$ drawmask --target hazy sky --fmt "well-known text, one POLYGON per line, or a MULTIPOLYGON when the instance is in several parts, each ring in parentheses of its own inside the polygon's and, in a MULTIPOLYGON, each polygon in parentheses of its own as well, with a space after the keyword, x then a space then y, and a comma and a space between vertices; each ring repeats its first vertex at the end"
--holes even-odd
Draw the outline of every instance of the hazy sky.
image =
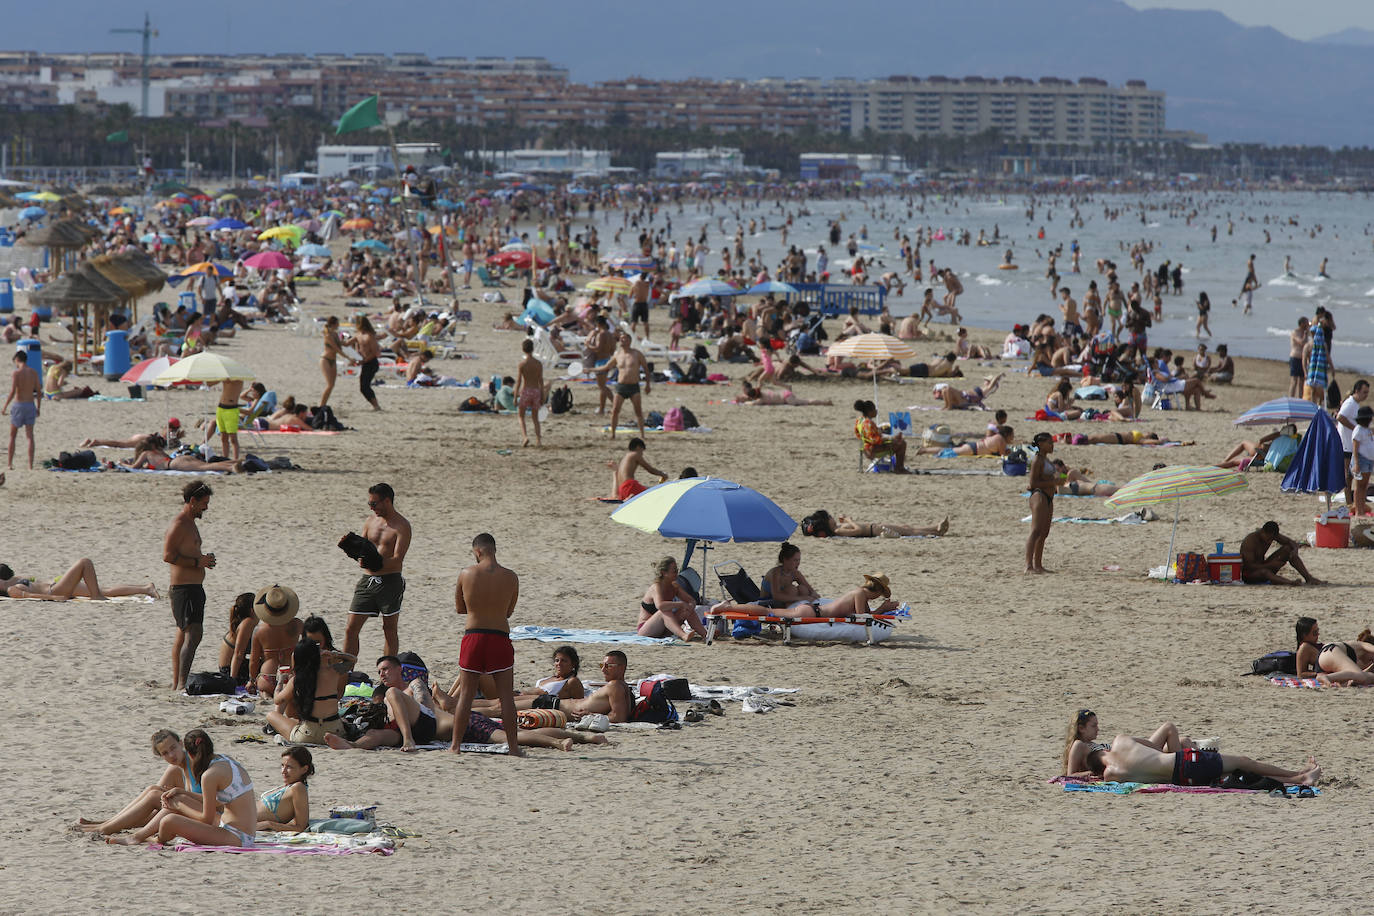
POLYGON ((1217 10, 1240 24, 1250 26, 1270 26, 1294 38, 1305 40, 1324 35, 1352 26, 1374 30, 1374 5, 1367 0, 1309 0, 1299 3, 1288 0, 1125 0, 1129 5, 1138 9, 1161 8, 1200 10, 1217 10))

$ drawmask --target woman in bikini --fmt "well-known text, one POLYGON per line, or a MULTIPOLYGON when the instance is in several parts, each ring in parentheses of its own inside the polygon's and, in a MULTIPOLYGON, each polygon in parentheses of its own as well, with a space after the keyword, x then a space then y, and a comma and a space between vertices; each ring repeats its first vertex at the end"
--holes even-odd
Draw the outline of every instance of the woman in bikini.
POLYGON ((917 454, 934 454, 941 459, 976 456, 1003 455, 1008 447, 1014 442, 1014 429, 1004 424, 980 440, 969 440, 958 445, 948 446, 933 445, 920 447, 917 454))
POLYGON ((723 601, 712 607, 712 612, 738 612, 766 616, 793 618, 824 617, 850 617, 866 614, 883 614, 897 609, 899 604, 891 599, 890 586, 886 576, 864 574, 864 583, 839 598, 826 602, 815 600, 804 600, 786 608, 772 608, 759 604, 733 604, 723 601), (877 607, 872 607, 872 602, 881 600, 877 607))
POLYGON ((1092 481, 1084 469, 1070 468, 1062 459, 1056 459, 1052 462, 1059 479, 1058 493, 1076 496, 1110 497, 1120 488, 1108 481, 1092 481))
POLYGON ((303 634, 292 650, 292 667, 287 675, 280 679, 273 696, 276 708, 267 714, 267 721, 275 730, 293 743, 324 744, 327 734, 342 735, 343 729, 339 709, 339 700, 345 688, 354 657, 333 649, 327 626, 322 619, 312 616, 306 622, 303 634))
POLYGON ((0 564, 0 587, 9 597, 59 601, 64 601, 73 598, 90 598, 96 600, 135 596, 159 597, 158 591, 152 582, 142 586, 130 585, 99 586, 92 560, 84 558, 79 560, 61 576, 49 584, 16 575, 8 565, 0 564))
POLYGON ((817 602, 821 599, 819 594, 800 571, 801 552, 799 548, 789 542, 784 542, 779 549, 777 564, 765 574, 764 580, 768 587, 768 596, 774 604, 789 606, 798 602, 817 602))
POLYGON ((1126 381, 1122 385, 1116 399, 1116 407, 1109 413, 1112 420, 1127 421, 1135 419, 1139 415, 1141 408, 1141 395, 1132 381, 1126 381))
MULTIPOLYGON (((107 842, 125 845, 141 845, 156 836, 158 843, 166 844, 179 837, 198 845, 246 848, 253 847, 257 824, 257 807, 253 784, 242 764, 226 756, 215 755, 212 741, 204 730, 194 729, 185 735, 184 744, 191 766, 191 774, 199 781, 203 791, 198 804, 177 797, 153 817, 147 825, 128 838, 108 838, 107 842)), ((170 800, 164 795, 164 805, 170 800)))
POLYGON ((223 636, 218 655, 219 673, 229 675, 238 683, 246 683, 249 669, 249 660, 252 636, 258 620, 252 610, 254 593, 247 592, 238 594, 231 608, 228 628, 223 636))
POLYGON ((253 632, 250 651, 250 682, 261 696, 275 696, 279 682, 278 671, 290 661, 297 643, 303 635, 303 622, 293 616, 283 619, 274 618, 272 611, 258 605, 268 590, 264 590, 264 594, 255 599, 254 609, 260 621, 253 632))
MULTIPOLYGON (((552 674, 538 680, 534 687, 521 691, 515 695, 516 709, 545 708, 558 708, 554 700, 581 699, 585 696, 585 689, 578 676, 580 661, 578 654, 572 646, 562 646, 554 651, 552 659, 552 674)), ((486 714, 499 713, 500 699, 477 699, 473 700, 472 709, 486 714)), ((494 679, 489 675, 483 675, 479 680, 478 687, 484 697, 493 697, 497 695, 494 679)), ((450 693, 455 699, 459 691, 456 680, 450 693)))
POLYGON ((1320 641, 1319 623, 1313 618, 1303 616, 1298 618, 1295 624, 1295 634, 1297 643, 1295 659, 1295 667, 1296 675, 1301 678, 1319 677, 1324 671, 1318 664, 1323 647, 1320 641))
POLYGON ((831 537, 860 538, 881 537, 895 538, 904 537, 937 537, 945 535, 949 528, 949 516, 945 517, 939 525, 919 527, 895 523, 868 523, 856 521, 844 516, 834 516, 823 510, 819 510, 803 520, 802 527, 803 534, 820 538, 831 537))
POLYGON ((743 395, 735 401, 738 405, 759 406, 831 406, 834 402, 829 399, 807 399, 798 397, 790 390, 779 390, 756 387, 747 380, 742 380, 743 395))
POLYGON ((163 759, 167 766, 158 782, 148 788, 112 818, 100 821, 78 818, 75 826, 83 832, 107 835, 145 826, 162 809, 164 798, 168 798, 173 804, 200 805, 200 783, 193 774, 185 748, 177 734, 164 728, 152 735, 152 747, 154 755, 163 759))
MULTIPOLYGON (((1110 750, 1110 744, 1096 741, 1099 733, 1098 715, 1088 709, 1079 709, 1070 721, 1063 758, 1063 776, 1073 778, 1093 778, 1098 775, 1088 764, 1088 755, 1094 752, 1110 750)), ((1170 722, 1165 722, 1147 738, 1133 738, 1136 742, 1164 752, 1171 753, 1195 747, 1191 739, 1181 736, 1176 726, 1170 722)))
POLYGON ((1053 498, 1058 488, 1058 477, 1048 459, 1054 448, 1054 437, 1045 431, 1035 434, 1032 442, 1037 452, 1028 470, 1028 486, 1031 515, 1031 528, 1025 547, 1026 573, 1047 573, 1043 565, 1043 551, 1050 529, 1053 512, 1053 498))
POLYGON ((307 779, 316 773, 311 753, 307 748, 298 746, 286 749, 281 756, 281 770, 283 785, 275 789, 265 792, 260 796, 257 808, 257 831, 300 832, 307 829, 309 822, 309 796, 307 779))
POLYGON ((964 391, 947 384, 938 394, 944 405, 943 409, 962 409, 983 408, 986 397, 992 394, 998 389, 1001 380, 1005 373, 999 373, 995 376, 984 378, 984 386, 978 386, 971 390, 964 391))
POLYGON ((1374 651, 1374 633, 1366 627, 1354 640, 1321 645, 1317 660, 1319 669, 1318 680, 1324 685, 1358 684, 1363 685, 1374 684, 1374 651))
POLYGON ((696 610, 695 599, 677 583, 678 565, 672 557, 664 557, 654 565, 655 579, 642 597, 637 629, 639 635, 656 638, 672 635, 689 642, 694 637, 705 638, 705 629, 696 610))
POLYGON ((1046 400, 1046 411, 1070 421, 1079 419, 1083 413, 1082 409, 1072 406, 1075 397, 1072 383, 1067 377, 1061 378, 1055 389, 1051 391, 1046 400))
POLYGON ((323 342, 323 351, 321 357, 321 371, 325 381, 325 386, 319 401, 319 406, 325 406, 334 388, 337 376, 337 360, 343 356, 342 351, 343 344, 340 337, 338 317, 331 315, 326 321, 322 332, 323 342))

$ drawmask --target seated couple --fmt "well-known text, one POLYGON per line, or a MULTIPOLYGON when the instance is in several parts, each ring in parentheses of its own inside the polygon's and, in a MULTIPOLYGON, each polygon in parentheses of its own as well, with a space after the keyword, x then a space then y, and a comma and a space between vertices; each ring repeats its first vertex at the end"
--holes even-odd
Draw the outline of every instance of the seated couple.
POLYGON ((1148 739, 1119 735, 1109 744, 1096 741, 1098 733, 1096 716, 1091 710, 1079 709, 1072 721, 1064 759, 1066 776, 1084 778, 1099 777, 1107 781, 1196 786, 1216 785, 1223 776, 1239 771, 1273 779, 1288 785, 1313 786, 1320 779, 1321 770, 1313 757, 1309 757, 1306 766, 1300 769, 1287 769, 1260 762, 1248 757, 1199 748, 1181 736, 1172 724, 1166 723, 1148 739))
POLYGON ((900 606, 892 600, 888 577, 884 574, 864 574, 862 585, 848 592, 839 598, 824 603, 817 597, 809 597, 784 608, 767 607, 761 604, 732 604, 728 602, 721 602, 711 608, 713 613, 734 612, 788 618, 833 617, 853 617, 866 614, 882 614, 894 611, 900 606), (871 607, 872 602, 881 600, 877 607, 871 607))

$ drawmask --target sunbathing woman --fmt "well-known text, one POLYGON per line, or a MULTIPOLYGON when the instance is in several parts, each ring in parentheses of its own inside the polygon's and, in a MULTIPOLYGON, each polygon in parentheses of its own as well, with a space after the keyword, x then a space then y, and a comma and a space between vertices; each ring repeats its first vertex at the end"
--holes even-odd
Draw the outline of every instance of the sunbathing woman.
POLYGON ((1326 686, 1344 684, 1374 684, 1374 651, 1374 634, 1366 627, 1354 640, 1322 645, 1318 660, 1318 666, 1322 672, 1318 676, 1319 682, 1326 686))
POLYGON ((1138 416, 1141 410, 1141 395, 1132 381, 1126 381, 1122 385, 1116 399, 1116 407, 1109 412, 1111 419, 1121 421, 1133 420, 1138 416))
POLYGON ((200 783, 193 774, 185 748, 176 733, 162 728, 151 737, 154 756, 160 757, 168 764, 157 784, 149 787, 117 814, 108 820, 98 821, 78 818, 75 826, 82 831, 107 835, 145 826, 162 809, 165 797, 169 803, 200 806, 200 783))
POLYGON ((307 779, 316 773, 311 752, 306 748, 297 746, 289 748, 281 754, 281 771, 284 785, 261 794, 257 808, 257 831, 298 832, 306 830, 309 824, 309 800, 307 779))
POLYGON ((182 434, 181 422, 174 417, 169 419, 167 424, 162 431, 139 434, 125 439, 110 439, 88 438, 83 440, 78 447, 83 449, 96 447, 123 448, 135 449, 143 442, 155 436, 161 436, 164 440, 164 446, 167 442, 178 443, 182 434))
POLYGON ((748 381, 742 381, 743 396, 736 399, 736 404, 754 406, 831 406, 834 402, 829 399, 807 399, 798 397, 790 390, 779 390, 756 387, 748 381))
POLYGON ((1138 428, 1123 432, 1111 432, 1091 434, 1061 434, 1057 438, 1067 444, 1078 445, 1095 445, 1099 444, 1118 445, 1158 446, 1167 444, 1176 445, 1194 445, 1193 440, 1181 441, 1161 439, 1154 431, 1142 433, 1138 428))
POLYGON ((637 630, 637 634, 653 638, 660 638, 670 634, 685 641, 690 641, 694 635, 701 638, 705 638, 705 629, 697 612, 694 597, 677 583, 679 570, 676 561, 670 557, 664 557, 654 565, 656 578, 642 597, 637 630))
POLYGON ((787 606, 800 602, 815 602, 820 600, 819 594, 800 571, 801 552, 799 548, 789 542, 784 542, 779 549, 778 564, 765 574, 764 581, 768 588, 768 597, 772 603, 781 606, 787 606))
POLYGON ((1254 442, 1241 440, 1216 467, 1223 468, 1235 468, 1244 471, 1257 464, 1263 465, 1270 444, 1282 435, 1295 435, 1296 426, 1289 424, 1282 429, 1266 435, 1254 442))
MULTIPOLYGON (((572 646, 562 646, 555 650, 552 659, 553 673, 537 681, 534 687, 523 691, 515 695, 517 709, 544 708, 555 708, 552 699, 582 699, 586 693, 578 675, 580 660, 576 651, 572 646)), ((472 709, 485 713, 499 712, 500 700, 480 698, 473 701, 472 709)), ((491 679, 489 674, 479 678, 479 689, 484 697, 496 697, 497 693, 494 683, 482 683, 491 679)), ((450 695, 457 697, 458 684, 456 680, 450 695)))
POLYGON ((979 441, 967 441, 955 446, 923 446, 918 450, 918 454, 933 454, 942 459, 958 457, 1000 455, 1005 454, 1006 450, 1015 440, 1013 427, 1005 426, 998 427, 997 432, 989 434, 979 441))
POLYGON ((321 634, 317 629, 315 633, 303 634, 293 651, 291 671, 279 681, 273 697, 275 708, 267 714, 267 721, 277 732, 295 743, 324 744, 326 734, 338 735, 343 733, 339 710, 339 700, 352 667, 353 657, 324 647, 328 632, 321 634))
POLYGON ((254 592, 246 592, 238 594, 231 608, 228 628, 222 639, 218 655, 219 672, 233 677, 238 684, 247 682, 252 635, 258 621, 253 611, 254 592))
POLYGON ((839 598, 826 602, 811 600, 799 602, 787 608, 772 608, 759 604, 748 604, 736 605, 723 601, 712 607, 712 612, 740 612, 759 615, 790 618, 825 617, 850 617, 869 613, 880 614, 896 610, 899 604, 891 599, 890 587, 886 576, 864 574, 864 583, 839 598), (871 603, 880 598, 884 600, 875 608, 870 608, 871 603))
POLYGON ((51 584, 44 583, 16 576, 8 565, 0 564, 0 589, 4 589, 10 598, 23 598, 58 601, 63 601, 73 598, 89 598, 97 600, 141 595, 156 598, 160 595, 152 582, 142 586, 122 585, 100 587, 92 561, 84 558, 79 560, 65 573, 51 584))
POLYGON ((225 473, 242 472, 244 465, 243 460, 235 461, 228 457, 216 457, 207 462, 191 454, 182 454, 172 458, 165 449, 166 444, 158 436, 144 443, 138 449, 133 458, 122 463, 133 469, 171 470, 186 471, 209 471, 225 473))
POLYGON ((966 328, 960 327, 956 333, 956 345, 955 352, 959 358, 970 359, 994 359, 995 355, 992 350, 982 345, 971 342, 968 337, 966 328))
POLYGON ((963 409, 984 408, 985 398, 996 391, 1005 373, 999 373, 995 376, 984 378, 984 386, 980 386, 968 391, 958 389, 951 385, 947 385, 940 391, 939 396, 944 405, 943 409, 963 409))
POLYGON ((1084 414, 1082 410, 1071 405, 1075 398, 1073 386, 1068 378, 1061 378, 1055 389, 1047 396, 1045 408, 1049 413, 1070 421, 1079 419, 1084 414))
POLYGON ((187 733, 184 742, 191 766, 191 774, 199 781, 203 791, 198 806, 178 797, 170 800, 164 795, 165 807, 144 827, 128 838, 109 838, 107 842, 128 845, 143 844, 155 836, 159 843, 166 844, 179 837, 199 845, 244 848, 253 847, 257 821, 257 807, 253 784, 242 764, 226 756, 215 756, 212 740, 204 730, 195 729, 187 733))
POLYGON ((1322 670, 1318 663, 1322 649, 1318 622, 1313 618, 1303 616, 1298 618, 1295 624, 1295 632, 1297 643, 1295 662, 1296 676, 1302 678, 1320 677, 1322 670))
POLYGON ((845 516, 833 516, 824 510, 819 510, 802 521, 802 534, 817 537, 842 537, 857 538, 880 537, 896 538, 903 537, 937 537, 945 535, 949 528, 949 515, 937 526, 916 527, 894 523, 867 523, 855 521, 845 516))
POLYGON ((1061 459, 1053 459, 1053 464, 1060 478, 1058 493, 1076 496, 1110 497, 1120 488, 1109 481, 1092 481, 1086 473, 1087 469, 1072 469, 1061 459))
MULTIPOLYGON (((1075 778, 1094 778, 1097 774, 1088 765, 1088 754, 1110 750, 1110 744, 1096 741, 1099 733, 1098 715, 1087 709, 1079 709, 1070 721, 1063 759, 1063 776, 1075 778)), ((1147 738, 1133 738, 1139 743, 1164 752, 1172 752, 1195 747, 1193 740, 1181 736, 1176 726, 1170 722, 1165 722, 1147 738)))
POLYGON ((871 401, 860 399, 854 402, 853 407, 860 415, 855 424, 855 435, 860 441, 864 456, 870 460, 892 455, 894 472, 901 474, 910 473, 905 466, 907 443, 900 432, 890 437, 884 436, 875 420, 877 410, 875 404, 871 401))

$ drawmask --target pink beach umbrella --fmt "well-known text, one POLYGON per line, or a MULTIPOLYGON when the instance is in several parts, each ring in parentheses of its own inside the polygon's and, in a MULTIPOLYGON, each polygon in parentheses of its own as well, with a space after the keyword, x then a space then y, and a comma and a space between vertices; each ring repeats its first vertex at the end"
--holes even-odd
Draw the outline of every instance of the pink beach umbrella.
POLYGON ((248 267, 262 270, 291 269, 293 265, 290 259, 281 253, 272 251, 266 251, 248 257, 243 263, 248 267))
MULTIPOLYGON (((131 368, 121 376, 120 380, 128 384, 149 387, 154 387, 156 378, 165 372, 173 365, 179 361, 177 357, 164 356, 143 360, 131 368)), ((185 385, 194 383, 175 383, 185 385)))

